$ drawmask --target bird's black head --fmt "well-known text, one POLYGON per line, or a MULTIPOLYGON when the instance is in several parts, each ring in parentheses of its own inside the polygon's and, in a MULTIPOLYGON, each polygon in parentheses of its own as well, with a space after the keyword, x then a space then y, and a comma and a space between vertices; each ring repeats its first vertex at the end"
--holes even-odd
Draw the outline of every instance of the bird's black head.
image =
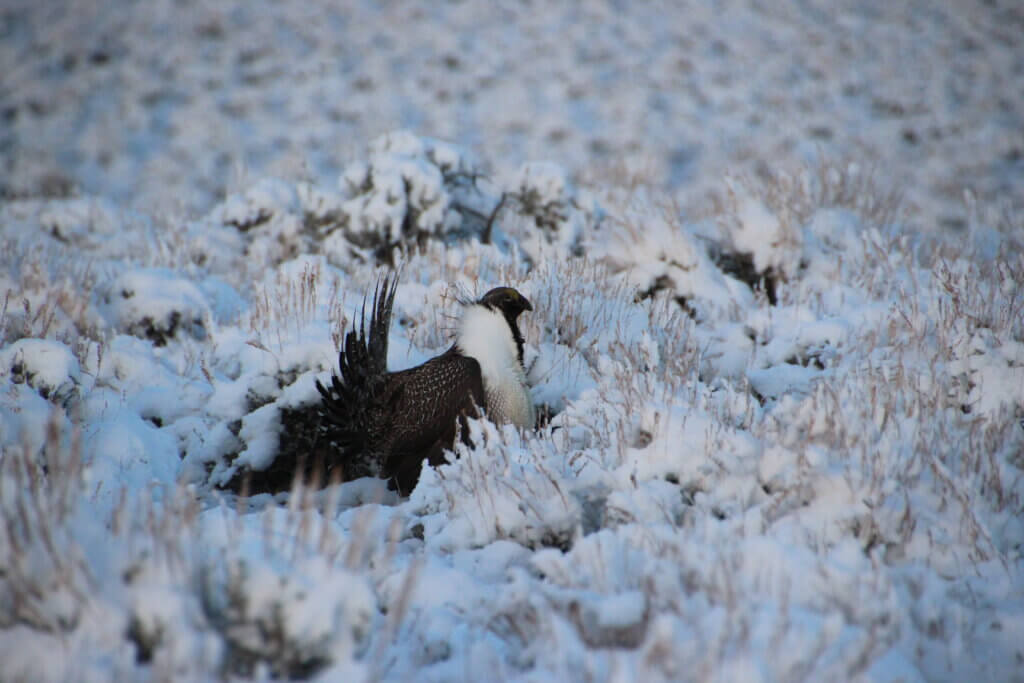
POLYGON ((501 311, 509 321, 514 321, 521 312, 534 310, 531 304, 520 292, 510 287, 498 287, 489 291, 479 299, 478 303, 492 309, 501 311))

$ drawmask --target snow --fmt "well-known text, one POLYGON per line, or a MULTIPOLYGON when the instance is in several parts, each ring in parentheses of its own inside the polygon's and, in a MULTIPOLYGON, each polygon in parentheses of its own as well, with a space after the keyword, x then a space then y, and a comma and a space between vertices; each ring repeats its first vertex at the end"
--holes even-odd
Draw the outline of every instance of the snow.
POLYGON ((9 85, 0 96, 0 497, 0 680, 183 680, 297 678, 316 680, 1015 680, 1024 654, 1024 249, 1020 104, 1019 11, 998 3, 985 9, 868 2, 839 11, 823 3, 680 5, 295 4, 215 2, 192 6, 158 0, 105 7, 16 3, 3 14, 0 49, 9 85), (472 448, 461 444, 404 499, 374 478, 292 485, 295 458, 323 454, 315 382, 329 379, 341 340, 389 264, 402 266, 387 357, 391 370, 413 366, 447 349, 459 332, 460 302, 499 284, 519 288, 535 306, 521 316, 527 383, 541 422, 535 431, 471 420, 472 448))
POLYGON ((59 342, 41 339, 21 339, 10 345, 0 352, 0 372, 9 377, 9 381, 15 384, 25 383, 37 390, 45 398, 52 396, 56 397, 69 398, 81 381, 81 372, 78 360, 67 346, 59 342))
POLYGON ((113 280, 104 296, 104 303, 108 306, 109 314, 115 327, 134 335, 151 337, 158 345, 165 343, 166 337, 173 336, 181 331, 201 341, 206 335, 206 319, 211 315, 206 300, 197 286, 187 279, 177 276, 169 269, 134 269, 123 273, 113 280))
POLYGON ((776 268, 789 273, 793 266, 782 261, 785 255, 794 253, 792 249, 786 249, 783 243, 792 237, 787 236, 777 216, 772 213, 764 203, 755 197, 743 196, 737 199, 736 218, 739 226, 732 234, 733 246, 740 252, 751 254, 756 271, 764 271, 770 268, 776 268))

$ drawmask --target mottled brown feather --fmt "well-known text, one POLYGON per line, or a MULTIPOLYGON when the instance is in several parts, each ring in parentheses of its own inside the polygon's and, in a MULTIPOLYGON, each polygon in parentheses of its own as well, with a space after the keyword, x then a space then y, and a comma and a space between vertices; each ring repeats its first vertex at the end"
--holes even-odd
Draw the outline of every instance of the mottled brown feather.
POLYGON ((397 280, 388 276, 375 288, 368 329, 365 314, 365 299, 359 325, 347 333, 339 359, 339 373, 333 376, 329 389, 318 382, 328 440, 339 448, 334 467, 340 467, 346 479, 369 475, 384 477, 402 494, 408 494, 417 482, 422 461, 426 459, 433 465, 442 463, 444 451, 453 447, 458 423, 465 424, 466 416, 476 416, 480 408, 486 409, 485 396, 479 363, 473 358, 461 355, 455 347, 417 367, 395 372, 386 372, 387 340, 397 280))

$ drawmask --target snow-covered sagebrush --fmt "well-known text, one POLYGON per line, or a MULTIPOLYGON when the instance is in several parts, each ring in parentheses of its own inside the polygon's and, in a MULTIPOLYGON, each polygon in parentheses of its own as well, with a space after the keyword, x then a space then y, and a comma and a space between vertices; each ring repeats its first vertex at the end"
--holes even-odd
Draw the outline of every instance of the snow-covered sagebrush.
POLYGON ((973 224, 958 238, 912 233, 856 165, 722 182, 720 210, 694 218, 650 188, 576 185, 551 162, 488 172, 457 146, 396 131, 377 140, 330 185, 276 178, 255 181, 195 220, 172 225, 92 199, 8 200, 0 208, 0 383, 0 664, 3 680, 112 680, 310 677, 325 680, 846 680, 1013 679, 1024 656, 1024 239, 1020 224, 973 224), (403 263, 388 358, 391 370, 415 365, 448 348, 457 328, 458 299, 504 283, 520 289, 535 305, 522 319, 531 394, 543 418, 532 432, 473 421, 471 447, 461 446, 402 500, 375 479, 316 481, 313 460, 331 455, 319 435, 315 381, 329 378, 340 339, 384 268, 403 263))

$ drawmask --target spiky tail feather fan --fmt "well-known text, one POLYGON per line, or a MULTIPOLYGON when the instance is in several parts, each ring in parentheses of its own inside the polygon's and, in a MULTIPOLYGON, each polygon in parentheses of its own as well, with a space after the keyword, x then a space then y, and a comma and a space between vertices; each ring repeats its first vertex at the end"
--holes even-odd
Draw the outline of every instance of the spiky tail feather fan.
POLYGON ((317 381, 316 386, 322 398, 322 410, 330 431, 330 438, 341 454, 340 461, 332 464, 340 465, 346 479, 367 475, 380 476, 385 465, 382 461, 386 454, 373 452, 374 437, 387 427, 381 423, 382 416, 389 414, 381 402, 392 402, 397 396, 386 396, 388 373, 387 369, 388 337, 398 279, 398 275, 386 275, 375 287, 368 331, 366 323, 366 297, 361 307, 359 324, 346 334, 342 351, 339 355, 339 374, 332 375, 330 389, 317 381))

